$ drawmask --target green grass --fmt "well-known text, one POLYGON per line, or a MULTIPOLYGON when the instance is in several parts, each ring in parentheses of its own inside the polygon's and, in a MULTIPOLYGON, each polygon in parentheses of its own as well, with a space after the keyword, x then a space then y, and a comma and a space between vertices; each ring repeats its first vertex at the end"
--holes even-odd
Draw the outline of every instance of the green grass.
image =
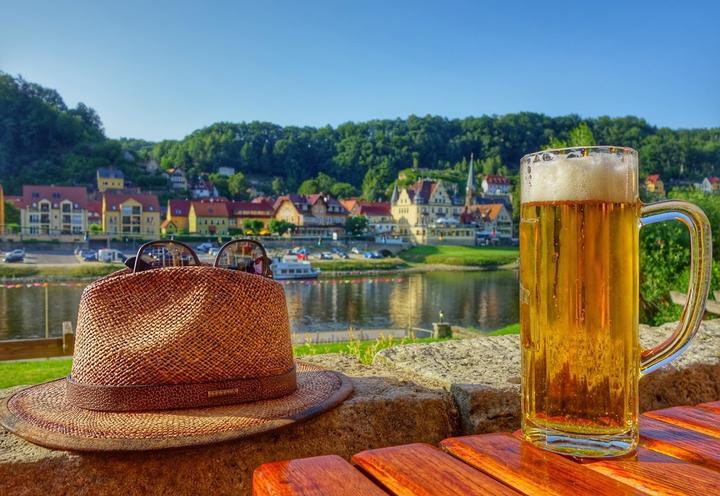
POLYGON ((415 263, 438 264, 464 266, 478 266, 482 267, 497 266, 515 262, 519 256, 517 248, 503 247, 476 247, 442 245, 438 246, 416 246, 400 252, 398 256, 407 262, 415 263))
POLYGON ((363 271, 372 270, 394 270, 408 267, 404 261, 397 258, 385 258, 383 259, 347 259, 325 260, 313 260, 312 265, 322 271, 333 272, 363 271))
POLYGON ((520 323, 515 323, 492 331, 486 334, 492 336, 496 336, 512 334, 520 334, 520 323))
MULTIPOLYGON (((19 385, 31 385, 63 377, 69 374, 72 362, 71 358, 51 358, 53 359, 0 362, 0 389, 19 385)), ((360 362, 368 364, 372 362, 377 352, 388 347, 406 344, 435 342, 440 340, 433 338, 397 338, 381 336, 375 340, 366 341, 352 340, 346 342, 326 343, 315 344, 309 341, 304 344, 293 346, 296 357, 329 353, 347 353, 357 357, 360 362)))
POLYGON ((94 263, 90 262, 76 265, 37 265, 39 266, 28 265, 0 264, 0 279, 6 278, 51 277, 84 278, 87 277, 100 277, 116 271, 125 267, 121 264, 94 263))

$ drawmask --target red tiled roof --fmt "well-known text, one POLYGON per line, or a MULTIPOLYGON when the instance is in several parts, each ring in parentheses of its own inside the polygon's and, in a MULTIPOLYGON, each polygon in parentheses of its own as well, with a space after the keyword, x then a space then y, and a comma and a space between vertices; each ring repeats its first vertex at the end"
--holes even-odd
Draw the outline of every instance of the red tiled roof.
POLYGON ((191 203, 197 217, 220 217, 227 218, 229 217, 227 203, 223 202, 199 202, 195 201, 191 203))
POLYGON ((655 183, 660 179, 660 175, 658 174, 652 174, 654 175, 650 175, 647 177, 647 181, 651 183, 655 183))
POLYGON ((102 214, 102 201, 92 200, 88 202, 87 207, 89 219, 101 218, 102 214))
POLYGON ((473 205, 467 208, 463 214, 462 213, 463 222, 467 222, 472 219, 481 219, 484 221, 495 221, 500 212, 504 209, 504 204, 482 204, 480 205, 473 205))
POLYGON ((178 199, 171 199, 168 203, 168 215, 172 217, 172 216, 176 216, 187 217, 189 213, 191 202, 190 200, 178 199))
POLYGON ((160 208, 158 198, 156 195, 141 193, 114 193, 106 192, 103 194, 106 204, 106 209, 111 210, 119 210, 120 205, 131 199, 136 201, 142 205, 143 211, 160 212, 160 208))
POLYGON ((486 180, 488 184, 503 185, 509 185, 510 183, 508 178, 504 176, 496 175, 488 175, 486 176, 485 176, 484 180, 486 180))
POLYGON ((9 195, 5 195, 4 197, 4 201, 7 202, 14 204, 17 208, 24 208, 25 205, 21 196, 9 195))
POLYGON ((427 203, 435 189, 437 188, 438 182, 433 180, 425 179, 420 179, 413 185, 407 188, 408 194, 411 200, 415 201, 416 198, 419 198, 419 202, 423 203, 427 203))
POLYGON ((30 205, 41 200, 49 200, 53 206, 58 205, 64 200, 68 200, 77 205, 82 209, 87 208, 87 191, 85 187, 53 186, 31 185, 24 185, 22 198, 25 205, 30 205))
POLYGON ((291 193, 291 194, 281 196, 277 198, 273 207, 275 211, 285 201, 291 201, 295 206, 299 210, 301 210, 301 206, 308 203, 306 198, 301 195, 291 193))
POLYGON ((391 216, 391 206, 389 202, 377 202, 375 203, 363 203, 359 204, 357 211, 359 212, 359 215, 379 217, 378 216, 391 216))
MULTIPOLYGON (((708 179, 711 184, 715 184, 720 183, 720 178, 714 176, 709 178, 708 179)), ((10 197, 6 197, 6 199, 8 198, 10 197)))
POLYGON ((274 211, 273 206, 264 202, 244 201, 233 201, 228 204, 229 210, 233 216, 246 216, 269 217, 274 216, 274 211))

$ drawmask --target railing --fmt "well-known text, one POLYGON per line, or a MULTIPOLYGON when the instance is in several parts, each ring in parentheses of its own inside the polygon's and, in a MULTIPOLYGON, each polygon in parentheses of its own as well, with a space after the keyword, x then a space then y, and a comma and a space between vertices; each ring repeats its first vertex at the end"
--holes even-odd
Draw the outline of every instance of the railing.
POLYGON ((63 322, 63 333, 62 337, 52 338, 28 339, 8 340, 0 341, 0 361, 69 356, 73 354, 74 349, 75 337, 71 322, 63 322))

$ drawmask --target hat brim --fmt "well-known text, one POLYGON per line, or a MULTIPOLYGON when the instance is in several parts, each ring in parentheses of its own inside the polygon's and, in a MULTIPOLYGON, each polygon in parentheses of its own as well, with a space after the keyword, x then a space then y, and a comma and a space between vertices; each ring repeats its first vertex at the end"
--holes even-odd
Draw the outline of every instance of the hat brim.
POLYGON ((297 390, 289 395, 276 399, 207 408, 136 412, 104 412, 81 409, 68 403, 65 397, 65 378, 24 389, 4 399, 0 405, 0 423, 8 430, 36 444, 55 449, 86 451, 137 451, 201 445, 243 438, 281 428, 312 417, 336 406, 350 395, 353 389, 351 381, 340 373, 298 361, 296 365, 297 377, 297 390))

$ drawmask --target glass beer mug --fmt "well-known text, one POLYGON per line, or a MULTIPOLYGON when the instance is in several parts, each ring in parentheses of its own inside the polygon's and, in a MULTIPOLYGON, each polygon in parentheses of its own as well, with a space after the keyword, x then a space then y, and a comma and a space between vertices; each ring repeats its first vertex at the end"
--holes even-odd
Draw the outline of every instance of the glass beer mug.
POLYGON ((700 325, 709 287, 711 265, 711 233, 707 217, 697 206, 686 202, 667 201, 646 205, 640 203, 638 193, 638 153, 631 148, 598 146, 545 151, 527 155, 521 159, 520 282, 520 307, 522 362, 522 429, 525 439, 544 449, 581 457, 619 456, 634 451, 638 443, 638 384, 640 375, 648 373, 677 357, 687 345, 700 325), (639 342, 638 314, 639 300, 639 230, 644 225, 672 219, 681 221, 689 228, 691 241, 690 285, 686 304, 678 327, 666 341, 650 349, 641 349, 639 342))

